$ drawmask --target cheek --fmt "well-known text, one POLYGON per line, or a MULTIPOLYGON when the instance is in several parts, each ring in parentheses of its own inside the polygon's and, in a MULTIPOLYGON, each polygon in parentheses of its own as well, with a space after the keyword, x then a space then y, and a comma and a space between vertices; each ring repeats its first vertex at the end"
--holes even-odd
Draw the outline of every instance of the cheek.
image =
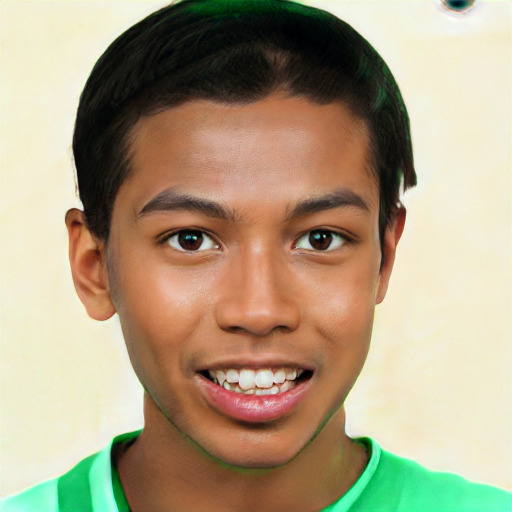
POLYGON ((361 370, 368 353, 373 324, 375 303, 375 293, 378 283, 378 267, 374 265, 351 265, 340 271, 335 280, 325 285, 322 294, 319 289, 314 295, 315 299, 311 306, 311 310, 317 320, 314 324, 317 332, 324 341, 327 352, 326 361, 330 360, 331 364, 327 366, 329 372, 333 372, 333 377, 345 375, 347 388, 340 391, 343 396, 347 393, 361 370))
POLYGON ((325 320, 325 327, 330 329, 329 337, 335 337, 336 333, 361 329, 364 331, 367 325, 372 323, 375 305, 375 299, 379 282, 378 262, 376 258, 366 258, 366 263, 362 257, 342 266, 336 272, 332 272, 328 269, 319 271, 325 275, 309 276, 308 282, 314 283, 309 295, 312 299, 308 308, 318 316, 322 316, 325 320))
POLYGON ((182 269, 163 264, 148 264, 143 266, 131 265, 126 265, 119 274, 116 306, 121 315, 125 312, 136 316, 142 324, 165 324, 171 321, 175 324, 185 321, 194 316, 195 311, 200 311, 207 305, 208 288, 211 284, 207 276, 197 270, 184 268, 182 269))
POLYGON ((206 315, 209 280, 204 276, 186 269, 177 269, 164 265, 131 265, 127 261, 123 268, 120 267, 115 292, 115 302, 129 354, 136 371, 140 371, 142 366, 151 366, 150 373, 181 365, 180 353, 191 336, 197 331, 206 315))

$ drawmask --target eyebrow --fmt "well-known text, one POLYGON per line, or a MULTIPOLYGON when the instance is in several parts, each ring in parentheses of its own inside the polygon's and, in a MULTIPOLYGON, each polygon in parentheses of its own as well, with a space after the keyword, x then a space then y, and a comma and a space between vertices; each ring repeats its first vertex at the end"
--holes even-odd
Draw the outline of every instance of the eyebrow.
MULTIPOLYGON (((228 208, 217 202, 208 199, 181 193, 171 188, 163 191, 149 201, 140 211, 136 217, 140 218, 152 213, 185 210, 183 211, 194 211, 215 218, 235 223, 238 219, 235 211, 228 208)), ((329 193, 308 198, 297 202, 288 215, 287 220, 292 220, 302 216, 340 207, 352 207, 367 212, 371 211, 368 204, 361 196, 352 191, 345 189, 338 189, 329 193)))
POLYGON ((195 211, 199 213, 205 214, 210 217, 216 218, 227 221, 236 222, 236 216, 235 212, 214 201, 208 199, 181 193, 171 188, 163 191, 149 201, 140 211, 137 216, 139 218, 152 213, 184 210, 187 211, 195 211))
POLYGON ((329 193, 312 197, 298 202, 295 205, 288 216, 288 220, 292 220, 302 216, 340 207, 351 207, 359 209, 365 212, 369 212, 370 208, 367 202, 359 195, 351 190, 343 189, 338 189, 329 193))

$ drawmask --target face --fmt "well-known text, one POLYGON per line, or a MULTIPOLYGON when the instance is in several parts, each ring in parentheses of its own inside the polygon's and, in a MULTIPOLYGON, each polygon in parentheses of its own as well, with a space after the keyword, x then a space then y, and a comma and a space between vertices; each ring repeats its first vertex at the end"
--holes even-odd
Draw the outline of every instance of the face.
POLYGON ((340 102, 322 106, 301 98, 272 97, 244 106, 195 101, 140 120, 134 129, 132 175, 122 184, 115 202, 108 251, 108 265, 112 299, 118 313, 133 366, 156 413, 145 421, 161 422, 180 431, 214 458, 243 467, 271 467, 288 462, 337 416, 364 363, 369 344, 375 304, 383 298, 389 275, 386 265, 381 269, 381 249, 378 230, 378 187, 369 167, 368 136, 365 124, 340 102))

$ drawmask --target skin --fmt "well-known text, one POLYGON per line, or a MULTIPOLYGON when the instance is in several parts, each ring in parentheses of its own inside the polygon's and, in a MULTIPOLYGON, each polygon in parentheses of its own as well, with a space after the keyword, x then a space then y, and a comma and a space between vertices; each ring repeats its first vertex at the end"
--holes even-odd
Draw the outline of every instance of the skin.
POLYGON ((145 391, 145 428, 139 440, 116 457, 124 490, 134 511, 253 511, 319 510, 344 495, 363 470, 367 461, 365 450, 346 436, 343 403, 361 371, 369 348, 375 305, 384 299, 405 217, 403 208, 386 230, 383 242, 383 265, 378 227, 379 198, 377 181, 371 171, 367 127, 342 103, 319 106, 303 98, 275 94, 249 105, 226 105, 208 101, 194 101, 140 120, 133 131, 132 174, 121 186, 115 202, 108 246, 89 233, 80 210, 69 210, 66 220, 70 237, 70 258, 75 286, 90 316, 101 321, 118 312, 131 361, 145 391), (211 407, 201 391, 199 369, 257 365, 270 361, 313 370, 304 399, 290 412, 277 420, 255 425, 237 421, 211 407), (170 204, 145 206, 165 191, 205 199, 223 207, 230 214, 223 218, 183 206, 175 210, 170 204), (300 202, 341 191, 347 202, 289 216, 300 202), (175 233, 185 229, 206 232, 199 250, 182 251, 175 233), (311 245, 310 233, 316 230, 327 237, 327 245, 311 245))

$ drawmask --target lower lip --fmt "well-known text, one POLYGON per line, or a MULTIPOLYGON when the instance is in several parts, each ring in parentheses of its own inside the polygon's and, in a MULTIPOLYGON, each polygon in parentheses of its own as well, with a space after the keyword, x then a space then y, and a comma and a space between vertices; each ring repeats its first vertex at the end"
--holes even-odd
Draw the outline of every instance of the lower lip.
POLYGON ((291 390, 273 395, 247 395, 227 390, 204 377, 199 375, 199 383, 209 403, 212 407, 225 415, 240 421, 252 423, 263 423, 279 419, 291 413, 303 398, 308 390, 310 379, 298 383, 291 390))

